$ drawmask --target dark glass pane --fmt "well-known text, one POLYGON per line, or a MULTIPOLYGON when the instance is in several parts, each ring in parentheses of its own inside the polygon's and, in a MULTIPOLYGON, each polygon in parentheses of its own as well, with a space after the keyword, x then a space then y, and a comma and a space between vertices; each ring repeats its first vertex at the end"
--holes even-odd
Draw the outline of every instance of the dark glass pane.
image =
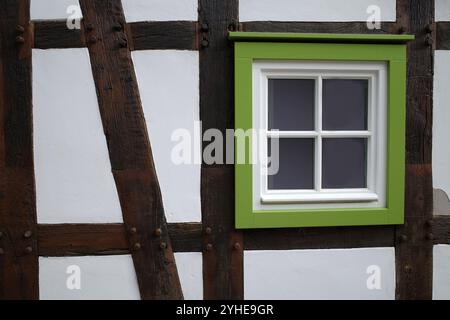
POLYGON ((269 79, 268 86, 268 124, 269 130, 277 129, 286 131, 305 130, 314 130, 314 120, 315 80, 309 79, 269 79))
POLYGON ((322 188, 366 188, 367 148, 367 139, 363 138, 328 138, 322 140, 322 146, 323 150, 322 157, 322 188))
MULTIPOLYGON (((314 189, 314 139, 279 138, 278 156, 279 169, 276 174, 268 176, 268 189, 314 189)), ((268 140, 269 157, 271 157, 272 165, 276 158, 274 152, 273 153, 270 146, 271 139, 268 140)))
POLYGON ((324 79, 323 84, 323 130, 367 130, 368 88, 368 80, 336 79, 324 79))

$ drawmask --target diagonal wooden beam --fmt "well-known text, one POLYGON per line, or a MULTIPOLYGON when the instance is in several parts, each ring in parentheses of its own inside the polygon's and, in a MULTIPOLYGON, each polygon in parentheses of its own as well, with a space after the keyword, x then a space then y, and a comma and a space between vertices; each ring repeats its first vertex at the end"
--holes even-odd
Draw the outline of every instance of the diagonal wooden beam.
POLYGON ((32 39, 29 24, 29 15, 30 5, 29 0, 0 0, 0 299, 37 299, 39 295, 38 282, 38 260, 36 246, 36 218, 32 131, 31 51, 31 45, 32 39))
POLYGON ((106 0, 102 1, 80 0, 82 10, 85 34, 88 44, 93 74, 96 86, 103 126, 107 141, 112 169, 121 205, 129 243, 131 249, 142 299, 179 299, 183 297, 165 217, 160 189, 152 156, 152 152, 144 118, 138 87, 126 34, 124 31, 125 21, 121 0, 106 0))

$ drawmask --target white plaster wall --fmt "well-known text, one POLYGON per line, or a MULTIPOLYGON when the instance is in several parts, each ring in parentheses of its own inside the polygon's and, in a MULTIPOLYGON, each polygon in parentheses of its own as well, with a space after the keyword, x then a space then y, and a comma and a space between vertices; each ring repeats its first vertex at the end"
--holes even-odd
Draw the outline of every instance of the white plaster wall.
POLYGON ((450 90, 448 89, 450 84, 450 51, 444 50, 436 50, 435 55, 434 82, 433 128, 433 149, 432 154, 433 178, 433 184, 434 188, 441 189, 450 195, 450 149, 448 143, 450 133, 448 125, 450 122, 450 90))
POLYGON ((266 20, 275 21, 366 21, 370 15, 366 12, 368 7, 372 5, 376 5, 381 9, 381 21, 396 21, 396 0, 337 0, 279 0, 275 1, 271 0, 239 0, 239 11, 240 21, 262 21, 266 20))
POLYGON ((77 257, 65 257, 39 258, 39 273, 40 299, 45 300, 113 300, 117 299, 124 300, 139 300, 140 296, 132 259, 130 255, 123 255, 121 256, 99 256, 77 257), (71 274, 67 273, 67 267, 75 265, 80 268, 81 289, 68 289, 66 283, 71 274))
POLYGON ((75 49, 33 50, 33 101, 34 147, 38 223, 78 223, 123 222, 119 201, 112 174, 105 137, 103 132, 95 88, 87 48, 75 49))
POLYGON ((73 11, 68 9, 69 7, 74 5, 79 7, 79 0, 31 0, 30 15, 32 20, 58 19, 66 19, 70 16, 72 18, 78 18, 82 17, 81 10, 77 10, 73 11))
POLYGON ((394 248, 369 248, 365 249, 299 250, 277 251, 244 251, 244 291, 245 299, 359 299, 395 299, 395 255, 394 248), (367 279, 371 275, 367 273, 367 268, 372 265, 379 266, 381 278, 381 289, 368 290, 367 285, 367 279))
POLYGON ((450 21, 450 0, 435 0, 435 20, 438 21, 450 21))
POLYGON ((433 299, 438 300, 450 300, 450 245, 435 245, 433 249, 433 299))
MULTIPOLYGON (((201 220, 200 188, 200 164, 174 164, 171 157, 172 149, 178 143, 171 140, 172 134, 177 129, 188 129, 193 138, 194 132, 194 126, 199 120, 199 61, 198 52, 194 51, 160 50, 152 50, 148 51, 133 51, 132 56, 136 72, 148 130, 152 146, 155 163, 162 194, 165 211, 168 222, 197 222, 201 220)), ((201 149, 197 148, 198 158, 201 154, 201 149)))
MULTIPOLYGON (((140 295, 131 255, 122 255, 120 256, 98 256, 76 257, 54 257, 50 258, 40 257, 39 262, 40 299, 47 300, 108 300, 112 299, 129 300, 140 300, 140 295), (81 290, 68 289, 66 283, 71 274, 67 273, 67 267, 77 265, 80 269, 81 290)), ((202 299, 203 295, 202 268, 202 253, 175 253, 175 257, 181 284, 184 296, 186 300, 202 299)))
POLYGON ((198 252, 186 253, 179 252, 175 254, 175 258, 177 266, 179 276, 185 300, 199 300, 203 299, 203 281, 202 258, 202 253, 198 252))
POLYGON ((168 21, 179 20, 198 21, 198 13, 197 8, 198 4, 198 0, 122 0, 122 2, 127 22, 146 21, 168 21))

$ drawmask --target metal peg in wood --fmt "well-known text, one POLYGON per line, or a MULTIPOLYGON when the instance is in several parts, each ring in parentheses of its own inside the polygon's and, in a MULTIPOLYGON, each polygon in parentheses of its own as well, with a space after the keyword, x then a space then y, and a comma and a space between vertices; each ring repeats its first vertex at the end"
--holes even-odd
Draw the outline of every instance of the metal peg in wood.
POLYGON ((23 33, 25 32, 25 28, 23 26, 19 25, 16 26, 16 31, 19 33, 23 33))
POLYGON ((113 26, 113 30, 118 32, 121 31, 122 31, 122 27, 121 25, 117 23, 118 24, 114 24, 113 26))
POLYGON ((28 230, 24 232, 23 237, 27 239, 30 238, 31 238, 32 234, 32 231, 28 230))
POLYGON ((402 234, 400 237, 401 242, 405 242, 409 239, 408 238, 406 234, 402 234))
POLYGON ((24 250, 25 253, 28 254, 32 253, 33 252, 33 248, 31 246, 27 246, 24 250))
POLYGON ((164 250, 165 249, 167 248, 167 244, 165 242, 161 242, 160 244, 160 248, 164 250))
POLYGON ((93 25, 90 23, 89 23, 85 25, 85 29, 89 32, 93 31, 94 29, 93 25))
POLYGON ((128 47, 127 46, 127 40, 125 39, 120 39, 119 42, 119 47, 124 48, 128 47))
POLYGON ((212 251, 213 248, 212 244, 208 243, 206 246, 206 251, 212 251))
POLYGON ((141 244, 139 243, 135 243, 133 247, 135 251, 137 251, 141 249, 141 244))
POLYGON ((25 40, 22 36, 17 36, 15 40, 17 42, 15 43, 22 44, 26 41, 25 40))
POLYGON ((233 246, 234 250, 240 250, 241 248, 241 247, 240 243, 236 242, 233 246))
POLYGON ((162 234, 162 229, 161 228, 157 228, 154 233, 156 235, 154 236, 160 237, 162 234))
POLYGON ((432 36, 428 34, 425 38, 425 44, 428 46, 432 46, 433 44, 433 40, 432 36))
POLYGON ((412 267, 409 265, 405 265, 404 269, 406 273, 410 273, 412 271, 412 267))
POLYGON ((201 45, 204 49, 205 48, 209 46, 209 42, 208 39, 204 38, 201 40, 201 45))
POLYGON ((210 31, 209 30, 209 25, 206 23, 202 23, 201 26, 201 31, 206 32, 210 31))
POLYGON ((205 230, 205 234, 209 235, 212 234, 212 228, 210 227, 206 227, 205 230))
POLYGON ((130 234, 136 234, 137 232, 137 228, 135 227, 131 227, 129 230, 130 234))

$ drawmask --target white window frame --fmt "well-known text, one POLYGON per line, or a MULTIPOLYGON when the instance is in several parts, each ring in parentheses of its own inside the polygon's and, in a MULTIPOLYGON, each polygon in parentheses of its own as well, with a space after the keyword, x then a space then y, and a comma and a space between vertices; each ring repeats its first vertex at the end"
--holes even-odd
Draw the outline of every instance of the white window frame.
POLYGON ((262 133, 257 139, 253 139, 253 150, 257 150, 263 161, 258 160, 253 165, 253 206, 255 210, 334 208, 359 208, 382 207, 386 206, 387 116, 387 64, 383 62, 299 61, 271 61, 255 60, 253 64, 253 101, 252 112, 253 128, 262 133), (267 186, 267 142, 269 137, 292 138, 314 138, 315 142, 314 178, 315 182, 315 190, 269 190, 267 186), (316 84, 315 109, 315 131, 268 131, 268 79, 314 79, 316 84), (368 127, 366 131, 322 131, 322 79, 368 79, 368 116, 367 123, 368 127), (322 176, 322 138, 329 137, 367 138, 367 188, 341 189, 324 189, 320 188, 322 176))

